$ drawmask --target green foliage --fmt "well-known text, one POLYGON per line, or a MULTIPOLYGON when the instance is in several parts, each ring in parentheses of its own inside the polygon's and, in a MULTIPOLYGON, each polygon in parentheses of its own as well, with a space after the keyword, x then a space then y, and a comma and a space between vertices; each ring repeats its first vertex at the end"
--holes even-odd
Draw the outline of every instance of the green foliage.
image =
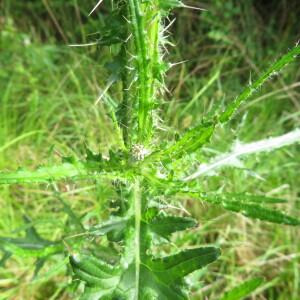
POLYGON ((230 194, 224 193, 220 194, 210 193, 201 193, 189 192, 194 198, 197 193, 200 199, 208 202, 222 207, 227 210, 235 212, 240 213, 247 217, 273 223, 283 224, 295 226, 300 225, 300 220, 296 218, 290 216, 278 210, 267 208, 263 206, 263 204, 282 203, 283 199, 277 199, 260 196, 244 194, 230 194))
POLYGON ((244 282, 238 286, 235 287, 231 290, 225 293, 221 300, 241 300, 248 296, 254 291, 263 283, 263 279, 259 278, 253 278, 255 279, 251 279, 244 282))
POLYGON ((158 216, 154 218, 151 220, 150 227, 153 232, 159 235, 167 238, 167 237, 173 233, 178 231, 183 230, 190 228, 195 227, 197 224, 195 220, 191 218, 174 216, 170 215, 171 216, 158 216))
POLYGON ((169 0, 163 1, 165 0, 159 0, 159 8, 164 11, 167 12, 168 12, 173 9, 177 7, 179 7, 183 5, 184 4, 180 1, 178 0, 169 0))
POLYGON ((0 173, 0 184, 27 183, 37 183, 41 182, 45 183, 53 181, 67 179, 72 178, 70 179, 81 178, 87 178, 89 174, 87 172, 86 168, 81 164, 77 164, 65 163, 61 165, 45 167, 41 167, 34 171, 30 171, 22 169, 17 170, 19 171, 8 173, 0 173))
MULTIPOLYGON (((70 257, 70 262, 77 278, 85 282, 85 290, 81 299, 112 299, 121 297, 123 299, 188 299, 186 294, 182 289, 184 286, 183 277, 198 269, 203 267, 217 259, 220 253, 218 248, 212 247, 208 247, 186 250, 170 256, 154 258, 148 254, 143 254, 137 264, 134 258, 132 245, 126 245, 131 255, 120 257, 120 263, 116 265, 112 265, 102 260, 101 258, 88 255, 75 254, 70 257)), ((154 229, 156 234, 160 234, 163 236, 170 234, 170 228, 160 228, 161 233, 151 226, 143 224, 141 230, 144 234, 154 229)), ((178 222, 171 221, 179 230, 186 226, 181 225, 178 218, 178 222)), ((169 218, 167 217, 163 223, 169 223, 169 218)), ((130 232, 125 235, 130 239, 130 232)), ((175 232, 176 228, 171 231, 175 232)))
MULTIPOLYGON (((172 234, 194 228, 197 224, 196 220, 161 209, 161 199, 169 201, 175 196, 180 196, 196 198, 236 213, 240 213, 247 217, 275 223, 290 225, 300 225, 299 220, 284 213, 278 209, 272 209, 267 206, 281 204, 285 200, 246 194, 204 193, 199 183, 186 183, 176 177, 179 163, 187 157, 191 156, 209 142, 217 126, 229 121, 244 102, 275 73, 294 60, 300 53, 300 46, 295 47, 271 66, 261 77, 248 87, 218 115, 210 119, 201 121, 172 143, 161 143, 153 138, 157 123, 156 117, 159 100, 162 96, 164 77, 168 64, 163 61, 164 29, 162 25, 172 8, 184 6, 181 1, 160 1, 119 0, 115 2, 105 19, 97 43, 101 46, 110 48, 114 60, 105 66, 109 74, 108 85, 120 85, 122 91, 120 99, 110 99, 104 101, 109 108, 109 114, 118 133, 122 133, 123 143, 116 149, 111 149, 106 156, 86 150, 86 159, 65 158, 61 165, 43 166, 34 171, 21 170, 9 173, 0 173, 0 184, 31 183, 50 183, 62 180, 92 180, 105 179, 115 187, 116 204, 109 217, 99 225, 84 226, 66 203, 61 199, 65 212, 73 223, 78 240, 71 245, 68 253, 75 278, 84 283, 85 287, 81 300, 102 299, 188 299, 189 286, 183 281, 186 276, 214 262, 220 256, 220 250, 212 246, 206 246, 189 249, 183 249, 167 256, 158 256, 153 250, 154 246, 163 249, 162 245, 168 242, 172 234)), ((29 256, 44 259, 57 253, 66 254, 62 241, 52 242, 45 240, 38 235, 31 225, 26 231, 26 237, 21 239, 1 237, 0 246, 4 254, 2 263, 12 255, 29 256)), ((254 290, 262 282, 256 278, 241 285, 225 295, 224 299, 240 299, 254 290)))
MULTIPOLYGON (((25 218, 27 225, 26 234, 24 238, 20 238, 0 237, 0 249, 4 254, 1 265, 12 255, 15 255, 21 257, 34 257, 40 259, 44 259, 50 256, 60 253, 64 253, 64 246, 59 242, 54 242, 43 239, 37 232, 35 228, 31 224, 29 220, 25 218)), ((43 260, 38 260, 39 263, 43 260)))
POLYGON ((225 110, 220 116, 220 123, 224 123, 230 120, 236 111, 240 106, 244 102, 250 97, 268 80, 273 76, 278 74, 284 67, 296 59, 300 54, 300 47, 298 44, 286 54, 284 55, 267 69, 256 81, 243 90, 241 94, 233 101, 229 104, 225 110))
MULTIPOLYGON (((198 126, 189 130, 188 132, 184 134, 182 138, 173 145, 159 153, 153 155, 157 155, 162 161, 167 160, 172 161, 178 159, 187 154, 190 154, 201 148, 201 147, 209 142, 212 135, 215 127, 214 123, 210 122, 209 123, 205 123, 198 126)), ((151 155, 150 158, 151 160, 151 155)))

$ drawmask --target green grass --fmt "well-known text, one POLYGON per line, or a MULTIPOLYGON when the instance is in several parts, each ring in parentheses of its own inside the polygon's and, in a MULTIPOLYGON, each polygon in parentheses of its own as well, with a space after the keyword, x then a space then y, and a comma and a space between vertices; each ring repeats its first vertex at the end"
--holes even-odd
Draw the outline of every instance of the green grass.
MULTIPOLYGON (((17 1, 7 1, 1 21, 4 26, 1 32, 0 50, 0 170, 10 170, 21 166, 33 166, 37 161, 47 163, 50 158, 73 154, 80 157, 83 152, 83 142, 95 150, 105 151, 110 146, 118 143, 118 137, 113 135, 112 125, 106 116, 104 104, 93 105, 105 84, 105 71, 96 64, 107 56, 94 48, 70 48, 65 46, 64 38, 70 43, 86 41, 86 33, 97 32, 95 17, 87 21, 87 13, 93 5, 92 0, 79 7, 76 1, 51 1, 51 9, 64 34, 55 26, 45 5, 32 3, 26 6, 17 1), (82 19, 79 23, 78 10, 82 19)), ((213 112, 215 107, 222 106, 223 101, 228 102, 248 83, 250 77, 254 78, 297 41, 297 8, 285 8, 285 1, 279 1, 270 9, 261 7, 250 0, 237 5, 234 1, 217 1, 213 4, 207 1, 210 12, 201 14, 188 10, 178 12, 178 19, 172 29, 175 41, 180 40, 177 47, 170 49, 173 54, 172 61, 176 62, 188 59, 187 63, 175 66, 169 72, 168 86, 172 93, 163 108, 167 120, 162 126, 174 126, 180 131, 199 121, 205 112, 213 112), (209 87, 208 83, 220 69, 220 74, 209 87), (185 108, 193 98, 192 104, 185 108)), ((189 212, 199 220, 200 227, 192 231, 189 239, 179 234, 176 238, 176 245, 195 245, 203 243, 218 243, 223 249, 222 259, 207 271, 194 274, 191 281, 195 287, 194 299, 219 299, 221 294, 240 281, 256 276, 263 276, 268 280, 252 299, 300 299, 300 283, 299 272, 300 256, 299 229, 253 221, 215 209, 191 200, 185 200, 189 212)), ((300 126, 300 115, 299 88, 296 84, 299 79, 299 60, 253 96, 247 107, 247 115, 244 117, 245 107, 230 125, 219 128, 209 148, 197 159, 207 161, 214 151, 226 152, 235 139, 246 142, 284 133, 300 126)), ((245 160, 245 170, 224 168, 217 176, 204 179, 202 184, 209 190, 223 190, 230 192, 268 193, 273 196, 289 199, 288 211, 299 216, 299 144, 273 152, 250 157, 245 160)), ((62 205, 45 186, 25 186, 4 187, 0 190, 0 235, 8 235, 23 226, 22 214, 28 214, 34 221, 41 235, 50 238, 60 237, 65 231, 64 223, 66 216, 62 205)), ((0 269, 0 299, 72 299, 71 287, 67 287, 64 264, 59 257, 52 260, 41 272, 41 279, 32 282, 33 260, 13 259, 6 270, 0 269)), ((109 214, 109 208, 104 202, 105 197, 114 198, 111 189, 91 185, 87 188, 63 185, 59 187, 65 190, 64 198, 75 211, 85 215, 85 220, 89 222, 109 214)))

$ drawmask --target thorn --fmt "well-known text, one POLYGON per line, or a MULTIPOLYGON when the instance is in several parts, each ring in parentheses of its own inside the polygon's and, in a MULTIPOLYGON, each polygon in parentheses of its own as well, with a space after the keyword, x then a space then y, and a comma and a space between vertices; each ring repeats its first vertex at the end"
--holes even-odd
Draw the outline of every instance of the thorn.
POLYGON ((176 63, 172 63, 171 62, 170 67, 172 67, 185 63, 189 61, 187 60, 183 60, 185 61, 181 61, 176 63))
POLYGON ((171 21, 170 22, 164 29, 163 28, 162 34, 168 30, 174 23, 176 20, 176 18, 175 18, 171 21))
POLYGON ((69 247, 69 243, 68 245, 67 243, 64 238, 62 241, 65 246, 67 250, 70 254, 74 255, 74 253, 72 253, 72 250, 70 246, 69 247))
POLYGON ((125 41, 126 44, 131 38, 132 36, 132 32, 127 38, 125 41))
POLYGON ((96 5, 89 14, 89 16, 96 10, 103 1, 104 0, 102 0, 98 1, 98 3, 96 5))
POLYGON ((171 91, 165 86, 163 86, 163 88, 167 94, 172 95, 171 91))
POLYGON ((103 97, 107 92, 110 88, 114 82, 115 81, 110 81, 106 86, 99 96, 94 105, 96 105, 100 102, 103 97))
MULTIPOLYGON (((166 46, 164 45, 162 45, 163 48, 166 53, 169 54, 169 52, 166 46)), ((164 54, 163 55, 164 57, 164 54)))
POLYGON ((190 6, 184 4, 180 7, 196 10, 203 11, 207 11, 207 9, 202 8, 198 7, 190 6))
POLYGON ((128 24, 131 24, 131 21, 130 20, 125 17, 127 16, 122 16, 126 21, 128 24))
POLYGON ((91 42, 93 43, 79 44, 70 44, 67 46, 72 47, 82 47, 93 46, 99 44, 96 42, 91 42))
POLYGON ((137 78, 136 77, 134 78, 133 79, 127 88, 124 89, 125 91, 129 91, 134 83, 135 81, 136 83, 137 78))
POLYGON ((253 85, 252 84, 252 74, 250 70, 249 82, 249 86, 253 85))
POLYGON ((130 71, 132 71, 136 69, 134 68, 129 66, 125 66, 126 69, 130 71))

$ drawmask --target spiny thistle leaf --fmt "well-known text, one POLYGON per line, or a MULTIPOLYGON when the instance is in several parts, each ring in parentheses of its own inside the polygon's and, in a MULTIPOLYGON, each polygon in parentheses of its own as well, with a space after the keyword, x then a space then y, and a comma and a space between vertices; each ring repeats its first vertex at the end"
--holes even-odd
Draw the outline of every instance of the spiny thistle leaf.
POLYGON ((168 12, 173 9, 177 7, 179 7, 183 6, 183 3, 181 1, 177 0, 159 0, 159 5, 160 9, 164 10, 162 11, 168 12))
MULTIPOLYGON (((36 257, 38 258, 45 257, 59 253, 62 253, 64 250, 62 243, 49 241, 42 238, 40 236, 31 224, 26 230, 26 235, 24 238, 20 238, 0 237, 0 248, 6 253, 22 257, 36 257)), ((29 219, 25 219, 26 222, 29 223, 29 219)))
POLYGON ((171 256, 155 259, 147 256, 141 263, 140 268, 140 280, 139 291, 135 290, 135 265, 131 264, 122 268, 118 266, 109 265, 97 258, 90 256, 77 255, 71 256, 70 260, 75 276, 86 283, 86 289, 81 299, 89 300, 94 299, 114 299, 114 297, 122 296, 122 299, 184 299, 189 299, 181 289, 183 284, 181 280, 187 275, 215 261, 220 254, 219 249, 212 247, 206 248, 202 248, 187 250, 171 256), (153 298, 148 298, 150 294, 153 298))
POLYGON ((257 219, 264 221, 269 221, 267 222, 296 226, 300 225, 300 220, 284 213, 278 210, 271 209, 265 208, 257 204, 247 204, 234 201, 222 202, 223 208, 235 212, 240 213, 247 217, 257 219))
POLYGON ((206 122, 208 123, 203 123, 196 127, 189 130, 176 142, 171 146, 164 150, 156 152, 146 158, 146 161, 159 160, 169 162, 179 159, 185 155, 190 154, 201 148, 204 145, 209 142, 215 128, 215 124, 211 122, 206 122))
MULTIPOLYGON (((269 222, 274 223, 289 225, 295 226, 300 225, 300 220, 294 217, 288 215, 278 210, 266 208, 262 206, 263 202, 268 203, 281 203, 281 200, 275 201, 274 198, 265 198, 265 200, 263 196, 258 196, 256 197, 252 195, 250 196, 245 194, 243 198, 242 194, 238 194, 238 197, 234 196, 225 193, 221 194, 211 193, 198 193, 200 199, 222 207, 227 210, 243 214, 245 216, 251 218, 269 222), (257 204, 258 199, 261 204, 257 204)), ((197 193, 193 193, 193 192, 189 194, 194 197, 197 195, 197 193)))
MULTIPOLYGON (((181 217, 170 215, 159 215, 154 217, 149 221, 145 220, 144 224, 154 233, 160 236, 167 238, 173 233, 196 227, 198 223, 193 218, 187 217, 181 217)), ((88 231, 89 234, 97 236, 102 236, 109 233, 114 232, 123 232, 126 228, 126 226, 130 226, 133 221, 134 220, 123 217, 115 217, 113 216, 107 221, 95 226, 91 227, 88 231)))
POLYGON ((81 298, 86 300, 95 299, 133 299, 188 299, 183 279, 187 275, 215 261, 220 254, 220 249, 213 247, 205 247, 194 249, 184 250, 174 255, 158 258, 150 254, 151 245, 159 245, 156 235, 167 238, 174 232, 194 227, 197 223, 193 219, 185 217, 179 217, 171 215, 165 215, 155 207, 142 207, 142 203, 138 204, 139 196, 139 188, 136 183, 131 189, 129 198, 134 197, 136 207, 134 211, 124 211, 124 216, 113 217, 98 226, 92 227, 89 232, 97 236, 107 235, 108 240, 110 234, 115 231, 122 231, 123 240, 118 241, 119 246, 119 260, 114 260, 114 264, 104 261, 104 255, 93 257, 92 255, 76 254, 71 257, 70 261, 74 271, 75 277, 85 282, 85 290, 81 298), (136 211, 140 207, 141 211, 136 211))
POLYGON ((55 181, 72 178, 73 179, 81 179, 89 177, 89 173, 83 164, 79 163, 75 165, 70 163, 64 163, 61 165, 57 165, 46 167, 41 167, 36 170, 32 171, 20 169, 14 172, 6 173, 0 173, 0 184, 5 184, 28 183, 47 183, 53 181, 55 181))
POLYGON ((232 102, 231 102, 220 116, 218 120, 222 123, 229 121, 234 115, 238 108, 240 107, 242 103, 249 99, 253 94, 258 89, 269 79, 274 75, 281 71, 284 67, 296 59, 300 54, 300 45, 297 45, 291 50, 286 54, 284 55, 267 69, 256 81, 243 90, 241 94, 232 102))
POLYGON ((261 195, 256 195, 245 193, 221 193, 216 196, 220 199, 224 199, 224 201, 228 201, 229 198, 231 200, 229 201, 234 201, 243 203, 247 203, 252 204, 250 203, 265 204, 276 204, 285 203, 288 201, 287 200, 279 198, 270 197, 261 195))
POLYGON ((210 139, 214 132, 216 126, 220 123, 225 123, 229 121, 240 106, 244 102, 274 74, 275 74, 288 64, 292 62, 300 53, 300 45, 295 47, 285 55, 283 56, 270 67, 261 77, 248 87, 232 102, 228 106, 223 113, 213 121, 200 124, 200 125, 190 130, 177 142, 165 150, 156 152, 149 156, 149 160, 154 160, 161 159, 162 161, 167 160, 175 160, 180 158, 186 154, 190 154, 194 152, 210 141, 210 139))
POLYGON ((191 273, 211 263, 217 259, 220 254, 220 249, 213 247, 202 247, 204 248, 199 248, 187 250, 181 252, 175 255, 170 256, 153 260, 150 265, 151 269, 158 275, 162 277, 159 279, 167 284, 173 283, 191 273))
POLYGON ((119 10, 116 10, 106 16, 104 20, 105 24, 101 27, 100 25, 99 32, 99 37, 97 40, 97 44, 103 46, 111 46, 115 44, 123 43, 126 38, 126 21, 124 18, 120 18, 120 14, 119 10))
POLYGON ((196 227, 197 223, 193 218, 182 217, 172 216, 173 215, 167 216, 160 215, 151 220, 151 221, 149 225, 151 231, 159 235, 167 238, 168 237, 173 233, 179 231, 185 230, 191 228, 196 227))
POLYGON ((91 227, 88 231, 91 235, 100 236, 102 236, 109 233, 113 231, 120 231, 124 230, 129 220, 125 218, 119 217, 111 217, 108 221, 104 222, 101 224, 91 227))
POLYGON ((59 193, 56 192, 55 195, 61 203, 63 207, 63 210, 69 218, 69 222, 70 226, 71 224, 75 226, 76 229, 80 230, 84 230, 84 227, 80 220, 79 216, 78 218, 77 216, 70 206, 69 206, 59 194, 59 193))
POLYGON ((223 300, 241 300, 248 296, 253 292, 263 283, 263 279, 261 278, 255 278, 248 280, 235 287, 231 290, 225 293, 225 295, 220 299, 223 300))
POLYGON ((63 158, 63 162, 61 165, 43 166, 31 171, 23 169, 20 169, 14 172, 0 172, 0 184, 34 183, 47 183, 55 181, 71 179, 76 180, 91 179, 99 176, 100 175, 117 172, 130 169, 129 165, 127 165, 128 155, 122 151, 109 151, 109 159, 104 159, 101 154, 96 155, 87 149, 87 155, 86 160, 78 160, 73 157, 67 157, 63 158))
POLYGON ((74 273, 82 280, 86 282, 87 284, 92 285, 96 285, 100 287, 102 279, 103 287, 108 287, 109 283, 113 284, 112 289, 119 282, 111 279, 115 277, 119 277, 120 273, 120 270, 114 266, 107 263, 91 255, 77 254, 73 254, 70 258, 71 265, 73 266, 74 273))

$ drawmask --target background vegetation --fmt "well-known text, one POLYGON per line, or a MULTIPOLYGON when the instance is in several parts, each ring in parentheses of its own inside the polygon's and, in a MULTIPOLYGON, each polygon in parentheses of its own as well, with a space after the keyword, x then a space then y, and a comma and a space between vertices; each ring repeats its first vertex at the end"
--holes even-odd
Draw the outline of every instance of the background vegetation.
MULTIPOLYGON (((83 44, 94 40, 106 10, 101 8, 92 18, 86 17, 95 1, 61 0, 2 0, 0 7, 0 170, 8 170, 23 166, 36 166, 36 162, 44 162, 72 154, 78 156, 82 155, 84 143, 96 151, 106 151, 117 142, 102 103, 94 104, 107 84, 107 73, 103 65, 108 53, 96 47, 70 48, 68 44, 83 44)), ((170 29, 175 46, 168 48, 171 62, 187 61, 172 68, 168 74, 168 87, 170 92, 161 112, 165 121, 161 126, 174 128, 179 132, 187 128, 216 105, 229 101, 253 78, 300 39, 298 18, 300 10, 298 1, 215 0, 211 1, 194 1, 189 4, 207 8, 207 13, 183 8, 175 12, 176 21, 170 29)), ((264 276, 267 282, 258 290, 252 299, 300 299, 300 255, 299 228, 263 223, 220 211, 202 204, 188 201, 185 205, 193 216, 198 219, 200 226, 190 233, 189 239, 180 235, 176 236, 176 244, 186 246, 205 243, 218 244, 223 250, 221 259, 207 270, 195 273, 190 279, 195 291, 193 299, 219 299, 223 292, 238 282, 254 276, 264 276)), ((300 70, 298 60, 275 77, 245 106, 235 120, 218 131, 209 148, 205 148, 205 156, 197 157, 201 161, 208 161, 211 156, 227 151, 236 140, 248 142, 282 134, 300 126, 300 112, 299 89, 300 70)), ((299 144, 275 152, 248 157, 244 162, 243 169, 225 168, 214 176, 202 178, 209 191, 223 189, 230 192, 249 192, 289 199, 288 209, 297 215, 300 207, 299 169, 300 165, 299 144)), ((67 218, 64 207, 46 186, 2 186, 0 192, 0 235, 10 235, 24 229, 23 215, 30 216, 42 237, 54 238, 66 233, 65 222, 67 218)), ((0 269, 0 299, 74 299, 70 276, 66 276, 66 262, 55 256, 42 270, 37 278, 33 279, 34 261, 30 259, 11 259, 6 269, 0 269)), ((86 222, 107 214, 110 208, 104 200, 113 196, 109 187, 83 187, 61 183, 60 189, 64 191, 64 199, 86 222)))

